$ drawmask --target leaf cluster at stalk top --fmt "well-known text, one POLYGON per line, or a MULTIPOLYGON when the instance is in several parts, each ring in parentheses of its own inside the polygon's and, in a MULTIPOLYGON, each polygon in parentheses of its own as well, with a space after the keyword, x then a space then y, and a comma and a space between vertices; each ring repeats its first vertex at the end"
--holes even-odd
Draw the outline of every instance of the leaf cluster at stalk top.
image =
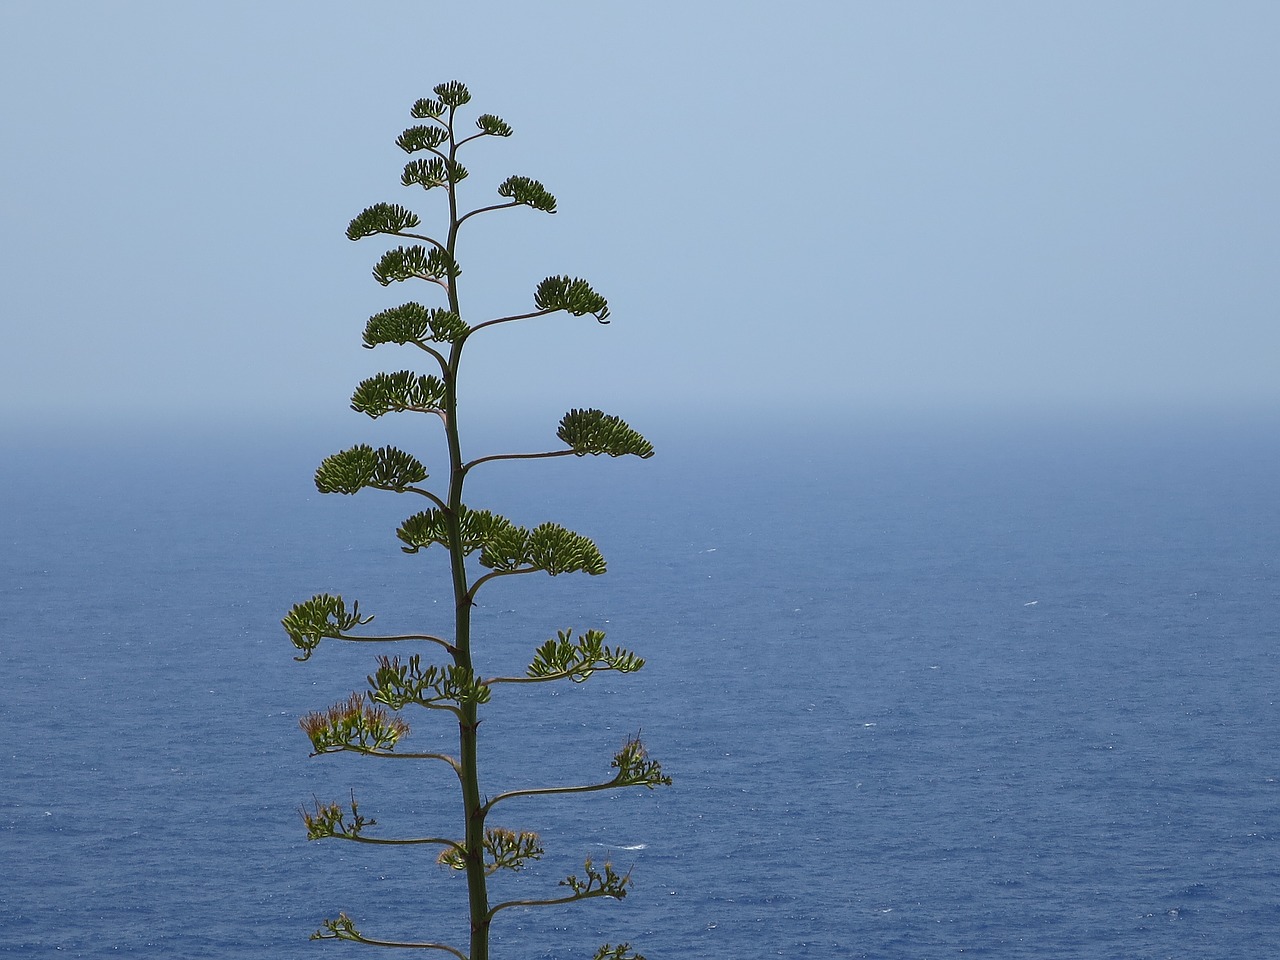
POLYGON ((660 762, 649 756, 642 742, 634 737, 629 739, 615 756, 612 765, 617 771, 615 778, 619 784, 647 786, 650 790, 659 785, 671 785, 672 779, 662 773, 660 762))
POLYGON ((458 276, 462 273, 448 253, 437 247, 427 248, 420 245, 397 247, 384 253, 373 269, 374 278, 383 286, 412 279, 421 279, 436 282, 443 282, 458 276))
POLYGON ((484 134, 499 137, 510 137, 514 131, 505 121, 493 114, 483 114, 475 120, 476 127, 484 134))
POLYGON ((381 312, 369 318, 363 334, 364 347, 370 348, 383 343, 405 344, 410 343, 424 344, 429 341, 451 343, 463 338, 471 328, 454 312, 439 308, 429 309, 416 302, 410 302, 381 312))
POLYGON ((448 81, 434 86, 433 91, 443 104, 450 107, 458 107, 470 102, 471 97, 467 87, 459 81, 448 81))
POLYGON ((437 100, 422 98, 415 102, 411 109, 411 114, 414 118, 440 120, 447 108, 462 106, 470 101, 469 89, 459 81, 449 81, 432 88, 437 100))
POLYGON ((337 638, 353 627, 367 624, 373 620, 373 616, 361 617, 358 602, 354 602, 349 612, 342 597, 326 594, 317 594, 307 601, 296 604, 282 620, 282 625, 294 646, 303 652, 303 656, 294 659, 306 661, 323 638, 337 638))
POLYGON ((404 167, 401 180, 402 185, 409 186, 416 184, 428 190, 447 185, 459 183, 469 175, 467 169, 458 162, 436 157, 429 160, 423 159, 412 161, 404 167))
MULTIPOLYGON (((545 523, 531 529, 516 525, 506 518, 485 510, 473 510, 463 507, 459 520, 464 555, 480 550, 479 562, 485 567, 499 572, 544 571, 553 576, 571 572, 583 572, 593 575, 604 574, 607 565, 595 544, 588 538, 553 523, 545 523)), ((431 509, 407 518, 396 532, 406 553, 415 553, 435 543, 448 548, 448 527, 443 510, 431 509)))
POLYGON ((437 126, 418 125, 406 129, 395 142, 405 153, 411 153, 427 150, 433 150, 445 142, 448 138, 448 131, 445 127, 437 126))
POLYGON ((570 631, 560 630, 556 638, 547 641, 539 647, 526 671, 526 677, 533 679, 555 679, 567 677, 578 683, 586 681, 597 670, 615 670, 622 673, 634 672, 642 668, 646 662, 623 648, 612 648, 604 645, 605 633, 597 630, 588 630, 574 641, 570 631))
POLYGON ((371 446, 362 444, 327 457, 316 471, 314 479, 318 491, 324 493, 353 494, 366 487, 401 492, 428 477, 426 469, 415 457, 395 447, 385 446, 375 451, 371 446))
POLYGON ((415 102, 411 108, 411 116, 417 119, 428 119, 439 120, 444 112, 445 106, 441 101, 422 98, 415 102))
POLYGON ((576 316, 593 314, 600 323, 606 323, 609 313, 606 299, 594 291, 592 287, 584 280, 565 276, 546 277, 535 290, 535 304, 540 310, 551 311, 566 311, 576 316))
POLYGON ((644 459, 653 456, 654 450, 652 444, 617 416, 608 415, 597 409, 573 409, 562 418, 556 435, 579 456, 606 454, 613 457, 634 455, 644 459))
POLYGON ((514 526, 482 550, 480 560, 481 565, 495 570, 506 571, 521 569, 542 570, 553 576, 571 572, 584 572, 594 576, 606 573, 606 563, 594 543, 588 538, 553 523, 544 523, 530 530, 514 526))
POLYGON ((337 704, 324 713, 310 713, 300 721, 300 725, 311 741, 316 754, 344 750, 370 752, 392 749, 401 738, 409 733, 409 727, 401 718, 389 716, 386 711, 369 703, 361 694, 354 694, 347 700, 337 704))
POLYGON ((511 176, 498 186, 498 194, 505 198, 510 198, 514 203, 526 205, 541 211, 554 214, 556 210, 556 198, 546 190, 542 183, 536 180, 520 176, 511 176))
POLYGON ((380 203, 367 208, 350 221, 347 230, 347 237, 352 241, 378 234, 395 234, 420 225, 420 220, 416 214, 400 205, 385 203, 380 203))
POLYGON ((372 691, 369 695, 373 701, 384 704, 397 711, 411 703, 429 707, 453 704, 459 706, 469 703, 479 704, 489 702, 491 689, 476 678, 470 669, 455 664, 439 667, 432 665, 423 666, 420 656, 415 655, 402 662, 399 657, 379 656, 377 672, 367 678, 372 691))
MULTIPOLYGON (((525 831, 515 832, 507 828, 486 828, 483 840, 483 848, 486 855, 485 874, 490 875, 500 869, 518 872, 531 860, 538 860, 545 854, 538 834, 525 831)), ((437 863, 460 871, 466 869, 466 860, 459 848, 449 846, 440 855, 437 863)))
MULTIPOLYGON (((407 519, 397 531, 397 535, 406 545, 405 552, 415 553, 434 544, 449 548, 447 518, 442 510, 432 509, 417 514, 407 519)), ((499 528, 513 526, 506 518, 487 510, 472 510, 464 505, 459 515, 461 544, 464 555, 468 555, 483 547, 499 528)))
POLYGON ((439 378, 432 375, 416 375, 410 371, 399 371, 394 373, 380 373, 363 381, 358 385, 351 398, 351 409, 375 419, 387 413, 409 411, 434 413, 442 409, 445 399, 445 385, 439 378))
POLYGON ((346 809, 337 803, 323 803, 316 798, 313 811, 309 811, 304 807, 299 811, 306 825, 308 840, 318 840, 332 837, 350 839, 357 839, 367 826, 376 826, 378 821, 359 815, 358 805, 353 794, 349 805, 351 817, 348 821, 346 809))

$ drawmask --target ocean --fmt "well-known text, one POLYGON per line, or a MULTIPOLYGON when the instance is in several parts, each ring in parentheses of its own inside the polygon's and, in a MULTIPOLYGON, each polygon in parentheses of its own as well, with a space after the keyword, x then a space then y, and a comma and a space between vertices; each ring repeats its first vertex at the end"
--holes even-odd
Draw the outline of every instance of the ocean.
MULTIPOLYGON (((536 866, 492 881, 500 899, 554 896, 587 855, 634 872, 628 899, 503 912, 495 922, 494 958, 588 959, 600 943, 626 940, 652 960, 743 958, 1235 958, 1280 952, 1280 420, 1116 418, 1111 421, 820 427, 671 425, 649 433, 660 451, 651 462, 565 459, 478 467, 471 501, 529 524, 553 519, 594 538, 611 565, 608 576, 510 577, 485 586, 476 613, 477 656, 489 673, 516 672, 557 629, 596 627, 649 661, 637 674, 500 690, 481 728, 485 790, 608 780, 613 751, 638 731, 675 786, 501 803, 492 822, 540 832, 548 854, 536 866)), ((331 439, 180 435, 13 440, 1 465, 0 617, 0 955, 15 957, 289 959, 371 954, 372 948, 307 940, 323 919, 346 911, 368 936, 465 942, 464 883, 423 849, 306 841, 298 807, 356 796, 382 837, 456 832, 456 788, 440 765, 309 753, 297 718, 361 690, 375 653, 332 642, 301 664, 277 622, 293 603, 325 590, 358 600, 384 630, 448 630, 449 599, 439 551, 402 555, 393 529, 421 504, 383 493, 320 497, 309 478, 322 456, 376 434, 353 420, 331 439)), ((420 711, 404 748, 450 749, 450 723, 420 711)))

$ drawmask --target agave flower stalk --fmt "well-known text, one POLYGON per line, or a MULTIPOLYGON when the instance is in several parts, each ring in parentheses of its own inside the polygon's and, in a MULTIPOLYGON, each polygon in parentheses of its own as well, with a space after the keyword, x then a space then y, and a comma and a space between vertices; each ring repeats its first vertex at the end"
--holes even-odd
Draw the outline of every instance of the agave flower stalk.
MULTIPOLYGON (((561 313, 609 323, 609 304, 587 281, 572 276, 547 276, 533 291, 531 308, 469 322, 460 297, 459 243, 463 225, 477 216, 523 207, 553 215, 557 201, 538 180, 513 175, 497 186, 498 201, 463 211, 461 149, 476 140, 511 137, 513 129, 499 117, 484 113, 464 132, 458 112, 471 101, 467 87, 455 81, 435 86, 433 97, 417 101, 410 112, 418 123, 401 133, 396 145, 413 157, 402 170, 402 186, 444 193, 446 217, 433 232, 414 211, 398 204, 376 203, 350 220, 348 238, 395 237, 372 270, 378 284, 419 283, 438 301, 433 307, 410 301, 370 317, 363 331, 363 346, 416 346, 435 366, 429 374, 408 370, 377 374, 356 386, 350 407, 374 419, 391 414, 423 414, 436 418, 446 440, 447 464, 437 487, 420 458, 394 447, 358 445, 325 458, 314 475, 319 492, 349 495, 368 489, 424 498, 430 506, 406 519, 395 532, 405 555, 438 548, 448 553, 454 610, 449 630, 378 635, 367 630, 374 618, 339 596, 319 594, 294 606, 281 623, 303 662, 325 641, 418 645, 410 656, 378 656, 365 690, 300 722, 316 755, 347 751, 366 758, 428 760, 451 767, 459 785, 459 831, 455 837, 370 837, 377 821, 362 815, 353 792, 349 805, 320 802, 302 812, 309 839, 440 848, 435 861, 466 876, 470 941, 464 946, 426 940, 402 943, 364 935, 345 912, 325 922, 312 937, 444 952, 464 960, 489 960, 490 928, 498 912, 514 907, 561 906, 593 898, 623 899, 631 883, 631 874, 585 859, 583 879, 571 874, 546 896, 491 902, 490 885, 503 872, 518 871, 544 854, 538 833, 489 823, 494 807, 531 796, 570 795, 671 782, 637 737, 628 739, 612 760, 613 775, 592 782, 481 792, 478 731, 482 710, 496 693, 513 685, 562 681, 584 682, 597 672, 635 673, 645 662, 629 650, 605 645, 602 630, 562 630, 533 650, 524 676, 487 676, 477 667, 471 616, 478 592, 500 578, 531 573, 603 575, 607 563, 591 539, 549 521, 527 527, 465 501, 464 486, 470 472, 491 463, 568 456, 652 457, 653 445, 621 419, 594 409, 570 409, 555 431, 562 448, 464 458, 458 392, 464 349, 480 332, 561 313), (457 755, 403 750, 410 726, 399 714, 413 708, 457 725, 457 755)), ((644 960, 627 945, 605 943, 593 960, 644 960)))

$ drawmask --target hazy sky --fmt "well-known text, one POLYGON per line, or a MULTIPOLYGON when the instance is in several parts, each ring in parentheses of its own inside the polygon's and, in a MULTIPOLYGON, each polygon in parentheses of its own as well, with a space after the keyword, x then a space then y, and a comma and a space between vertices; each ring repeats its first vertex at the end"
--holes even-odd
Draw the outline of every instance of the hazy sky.
POLYGON ((1280 407, 1280 162, 1280 4, 1273 2, 950 2, 506 2, 85 2, 6 0, 0 6, 0 221, 0 419, 50 423, 287 422, 343 416, 351 386, 368 372, 416 363, 411 351, 360 349, 358 336, 369 313, 414 297, 432 303, 430 287, 381 289, 368 273, 385 244, 344 239, 346 221, 376 200, 414 204, 429 222, 437 198, 398 186, 404 157, 393 144, 413 101, 444 79, 468 82, 476 112, 496 112, 516 128, 513 139, 480 142, 469 156, 471 206, 492 202, 494 185, 513 172, 541 179, 560 199, 554 218, 523 210, 477 219, 460 252, 470 320, 526 309, 535 283, 552 272, 584 276, 609 297, 615 320, 608 328, 562 316, 502 330, 470 346, 470 402, 490 410, 599 405, 625 414, 692 403, 699 409, 1051 409, 1280 407))

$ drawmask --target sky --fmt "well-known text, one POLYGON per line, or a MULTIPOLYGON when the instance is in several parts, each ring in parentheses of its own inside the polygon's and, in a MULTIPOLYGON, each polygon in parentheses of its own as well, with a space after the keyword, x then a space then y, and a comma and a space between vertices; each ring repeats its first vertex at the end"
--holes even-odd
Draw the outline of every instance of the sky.
POLYGON ((571 406, 600 406, 623 415, 873 417, 889 412, 1182 412, 1280 410, 1280 178, 1280 3, 1113 0, 925 2, 552 2, 89 2, 6 0, 0 7, 0 288, 0 424, 46 427, 321 425, 344 417, 353 384, 377 370, 422 366, 410 348, 360 349, 360 333, 369 314, 413 298, 433 305, 431 288, 379 287, 368 272, 387 243, 345 239, 347 220, 375 201, 405 203, 431 224, 437 197, 398 184, 405 157, 394 145, 412 102, 446 79, 469 84, 474 112, 498 113, 516 136, 474 144, 464 203, 486 205, 510 173, 541 179, 560 201, 555 217, 522 209, 475 219, 460 248, 464 306, 471 322, 528 310, 535 284, 552 273, 585 277, 611 301, 611 325, 562 316, 497 328, 468 347, 464 398, 478 416, 558 415, 571 406))

